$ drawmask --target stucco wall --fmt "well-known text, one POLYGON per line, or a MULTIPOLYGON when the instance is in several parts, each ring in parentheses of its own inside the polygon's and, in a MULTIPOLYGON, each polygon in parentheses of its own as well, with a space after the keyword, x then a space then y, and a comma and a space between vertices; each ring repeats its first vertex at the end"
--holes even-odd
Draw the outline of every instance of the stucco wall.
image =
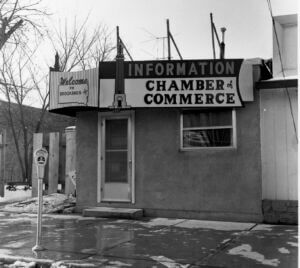
POLYGON ((97 135, 98 127, 97 125, 98 115, 96 112, 81 112, 77 114, 76 131, 76 138, 77 146, 76 150, 77 156, 76 160, 77 162, 77 182, 76 180, 77 188, 77 202, 78 206, 92 206, 96 205, 97 195, 97 159, 98 133, 97 135))
MULTIPOLYGON (((102 205, 106 206, 133 207, 143 208, 148 216, 186 217, 208 219, 251 221, 261 221, 261 166, 260 145, 259 102, 256 101, 236 110, 237 126, 237 149, 206 149, 190 152, 179 150, 180 138, 180 109, 136 109, 135 114, 135 153, 136 157, 135 166, 136 204, 107 203, 102 205)), ((79 113, 77 117, 77 144, 78 174, 79 178, 78 187, 78 201, 77 205, 79 209, 96 204, 97 182, 97 113, 79 113)))
POLYGON ((244 108, 237 109, 237 149, 220 150, 205 149, 193 152, 179 151, 180 132, 179 124, 180 110, 144 110, 136 112, 136 199, 143 208, 167 210, 161 212, 167 216, 172 214, 169 210, 177 210, 172 213, 180 216, 178 210, 189 211, 193 214, 200 211, 204 218, 225 219, 256 219, 260 217, 261 209, 261 174, 259 132, 259 110, 253 102, 244 108))

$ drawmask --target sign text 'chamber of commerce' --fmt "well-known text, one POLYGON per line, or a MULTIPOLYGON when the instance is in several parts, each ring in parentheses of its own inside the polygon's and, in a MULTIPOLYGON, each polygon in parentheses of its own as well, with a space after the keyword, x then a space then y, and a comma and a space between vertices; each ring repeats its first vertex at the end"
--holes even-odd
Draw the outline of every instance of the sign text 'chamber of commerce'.
MULTIPOLYGON (((130 62, 124 62, 124 74, 123 78, 125 82, 124 91, 126 98, 127 104, 133 107, 216 107, 238 107, 243 105, 239 90, 238 80, 240 70, 243 60, 239 59, 231 60, 197 60, 175 61, 152 61, 130 62)), ((110 106, 113 96, 114 85, 116 78, 116 62, 104 62, 100 64, 99 74, 100 80, 100 107, 110 106)))

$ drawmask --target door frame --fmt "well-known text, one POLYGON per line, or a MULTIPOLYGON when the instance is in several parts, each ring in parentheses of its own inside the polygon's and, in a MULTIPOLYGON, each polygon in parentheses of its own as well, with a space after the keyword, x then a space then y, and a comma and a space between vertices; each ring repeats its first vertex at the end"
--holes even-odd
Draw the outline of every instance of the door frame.
POLYGON ((135 202, 135 112, 132 110, 125 111, 115 112, 108 111, 110 112, 98 112, 98 141, 97 174, 97 203, 116 202, 132 203, 133 205, 135 202), (102 193, 101 189, 103 185, 104 181, 102 166, 102 155, 103 145, 105 141, 103 135, 101 123, 103 119, 121 119, 123 118, 128 118, 128 149, 131 153, 131 165, 130 163, 130 159, 128 159, 128 167, 130 170, 129 174, 132 175, 128 178, 131 189, 131 200, 127 201, 121 200, 102 200, 102 193))

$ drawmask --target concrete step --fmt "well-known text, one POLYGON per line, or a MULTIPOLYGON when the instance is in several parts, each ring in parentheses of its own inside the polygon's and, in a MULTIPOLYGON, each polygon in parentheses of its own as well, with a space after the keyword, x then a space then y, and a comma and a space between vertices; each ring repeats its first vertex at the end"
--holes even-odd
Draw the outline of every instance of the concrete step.
POLYGON ((88 208, 83 210, 83 216, 86 217, 96 217, 113 218, 132 219, 139 219, 143 217, 143 209, 136 209, 122 208, 102 207, 91 207, 93 208, 88 208))

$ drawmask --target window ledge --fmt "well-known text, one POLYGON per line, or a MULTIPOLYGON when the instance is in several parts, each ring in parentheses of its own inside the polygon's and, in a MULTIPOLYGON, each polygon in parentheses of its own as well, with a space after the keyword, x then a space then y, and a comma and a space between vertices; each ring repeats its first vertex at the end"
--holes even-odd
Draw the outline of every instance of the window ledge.
POLYGON ((236 151, 237 149, 237 147, 236 146, 232 146, 230 147, 208 147, 186 148, 181 148, 180 147, 179 152, 193 152, 210 151, 218 151, 222 152, 227 151, 236 151))

